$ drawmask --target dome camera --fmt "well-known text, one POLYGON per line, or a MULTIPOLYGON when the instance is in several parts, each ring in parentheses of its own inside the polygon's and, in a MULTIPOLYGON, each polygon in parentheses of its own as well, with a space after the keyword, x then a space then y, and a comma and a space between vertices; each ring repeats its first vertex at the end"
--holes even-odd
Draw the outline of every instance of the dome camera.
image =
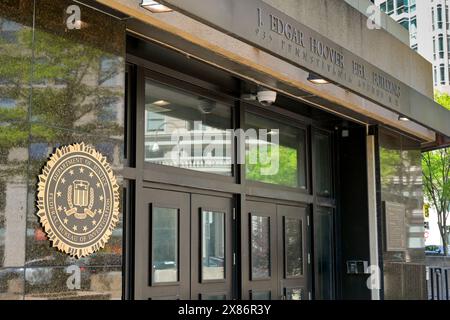
POLYGON ((198 108, 200 112, 204 114, 208 114, 212 113, 215 108, 215 102, 208 99, 206 99, 200 98, 198 104, 198 108))
POLYGON ((261 90, 257 92, 257 99, 259 102, 260 103, 265 106, 269 106, 273 104, 276 101, 277 93, 276 91, 266 90, 261 90))

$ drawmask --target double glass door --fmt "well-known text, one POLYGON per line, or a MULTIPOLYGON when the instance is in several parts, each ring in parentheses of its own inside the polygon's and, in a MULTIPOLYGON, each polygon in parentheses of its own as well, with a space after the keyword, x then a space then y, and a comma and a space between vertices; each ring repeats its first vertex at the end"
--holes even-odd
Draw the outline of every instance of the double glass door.
POLYGON ((141 197, 140 206, 136 211, 135 264, 135 299, 163 299, 220 300, 231 299, 232 289, 232 244, 233 240, 231 235, 232 225, 232 199, 155 189, 143 189, 141 197))
POLYGON ((248 201, 245 212, 241 219, 242 227, 242 256, 243 260, 242 269, 242 276, 243 282, 242 295, 243 299, 260 300, 304 300, 310 298, 308 272, 310 264, 310 254, 308 249, 309 229, 307 215, 307 209, 303 207, 279 205, 271 203, 248 201))

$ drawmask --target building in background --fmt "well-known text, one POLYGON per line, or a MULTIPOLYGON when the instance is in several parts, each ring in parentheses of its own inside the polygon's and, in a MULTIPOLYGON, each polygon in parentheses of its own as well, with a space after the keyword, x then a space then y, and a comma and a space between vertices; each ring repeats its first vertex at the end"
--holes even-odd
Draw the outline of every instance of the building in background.
POLYGON ((449 7, 450 1, 444 0, 375 0, 374 2, 380 9, 391 17, 410 32, 410 47, 415 50, 433 64, 433 78, 435 89, 441 92, 450 93, 450 70, 449 66, 450 54, 450 24, 449 7))

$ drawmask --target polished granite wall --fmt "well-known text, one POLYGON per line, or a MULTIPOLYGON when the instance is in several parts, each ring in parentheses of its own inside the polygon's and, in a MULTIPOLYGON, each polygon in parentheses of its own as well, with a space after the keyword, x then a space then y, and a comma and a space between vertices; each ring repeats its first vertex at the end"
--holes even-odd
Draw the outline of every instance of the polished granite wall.
MULTIPOLYGON (((379 129, 379 148, 381 188, 380 192, 382 208, 382 235, 381 239, 382 243, 384 271, 384 299, 426 299, 426 279, 424 245, 424 225, 421 156, 421 150, 419 142, 384 128, 379 129), (394 250, 388 248, 385 209, 385 202, 403 205, 405 209, 403 214, 405 223, 404 230, 404 250, 394 250)), ((397 233, 397 229, 392 229, 397 233)))
POLYGON ((43 165, 56 147, 82 141, 91 144, 106 156, 121 183, 120 171, 123 165, 124 118, 125 26, 120 20, 71 1, 34 0, 2 0, 0 4, 0 271, 0 299, 120 299, 122 294, 122 216, 119 224, 105 248, 87 258, 76 260, 52 248, 38 221, 36 213, 36 193, 37 177, 43 165), (68 15, 67 8, 71 5, 77 5, 81 10, 81 30, 69 29, 67 23, 68 15))

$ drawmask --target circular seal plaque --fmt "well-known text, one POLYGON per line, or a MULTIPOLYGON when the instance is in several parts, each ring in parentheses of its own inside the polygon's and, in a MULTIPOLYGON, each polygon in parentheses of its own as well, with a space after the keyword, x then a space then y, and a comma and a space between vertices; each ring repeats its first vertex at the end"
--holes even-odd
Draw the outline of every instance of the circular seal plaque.
POLYGON ((103 248, 109 239, 119 219, 119 195, 117 181, 110 166, 103 155, 90 146, 83 143, 75 144, 58 148, 45 165, 39 178, 38 187, 38 216, 43 227, 54 247, 76 258, 84 257, 103 248))

